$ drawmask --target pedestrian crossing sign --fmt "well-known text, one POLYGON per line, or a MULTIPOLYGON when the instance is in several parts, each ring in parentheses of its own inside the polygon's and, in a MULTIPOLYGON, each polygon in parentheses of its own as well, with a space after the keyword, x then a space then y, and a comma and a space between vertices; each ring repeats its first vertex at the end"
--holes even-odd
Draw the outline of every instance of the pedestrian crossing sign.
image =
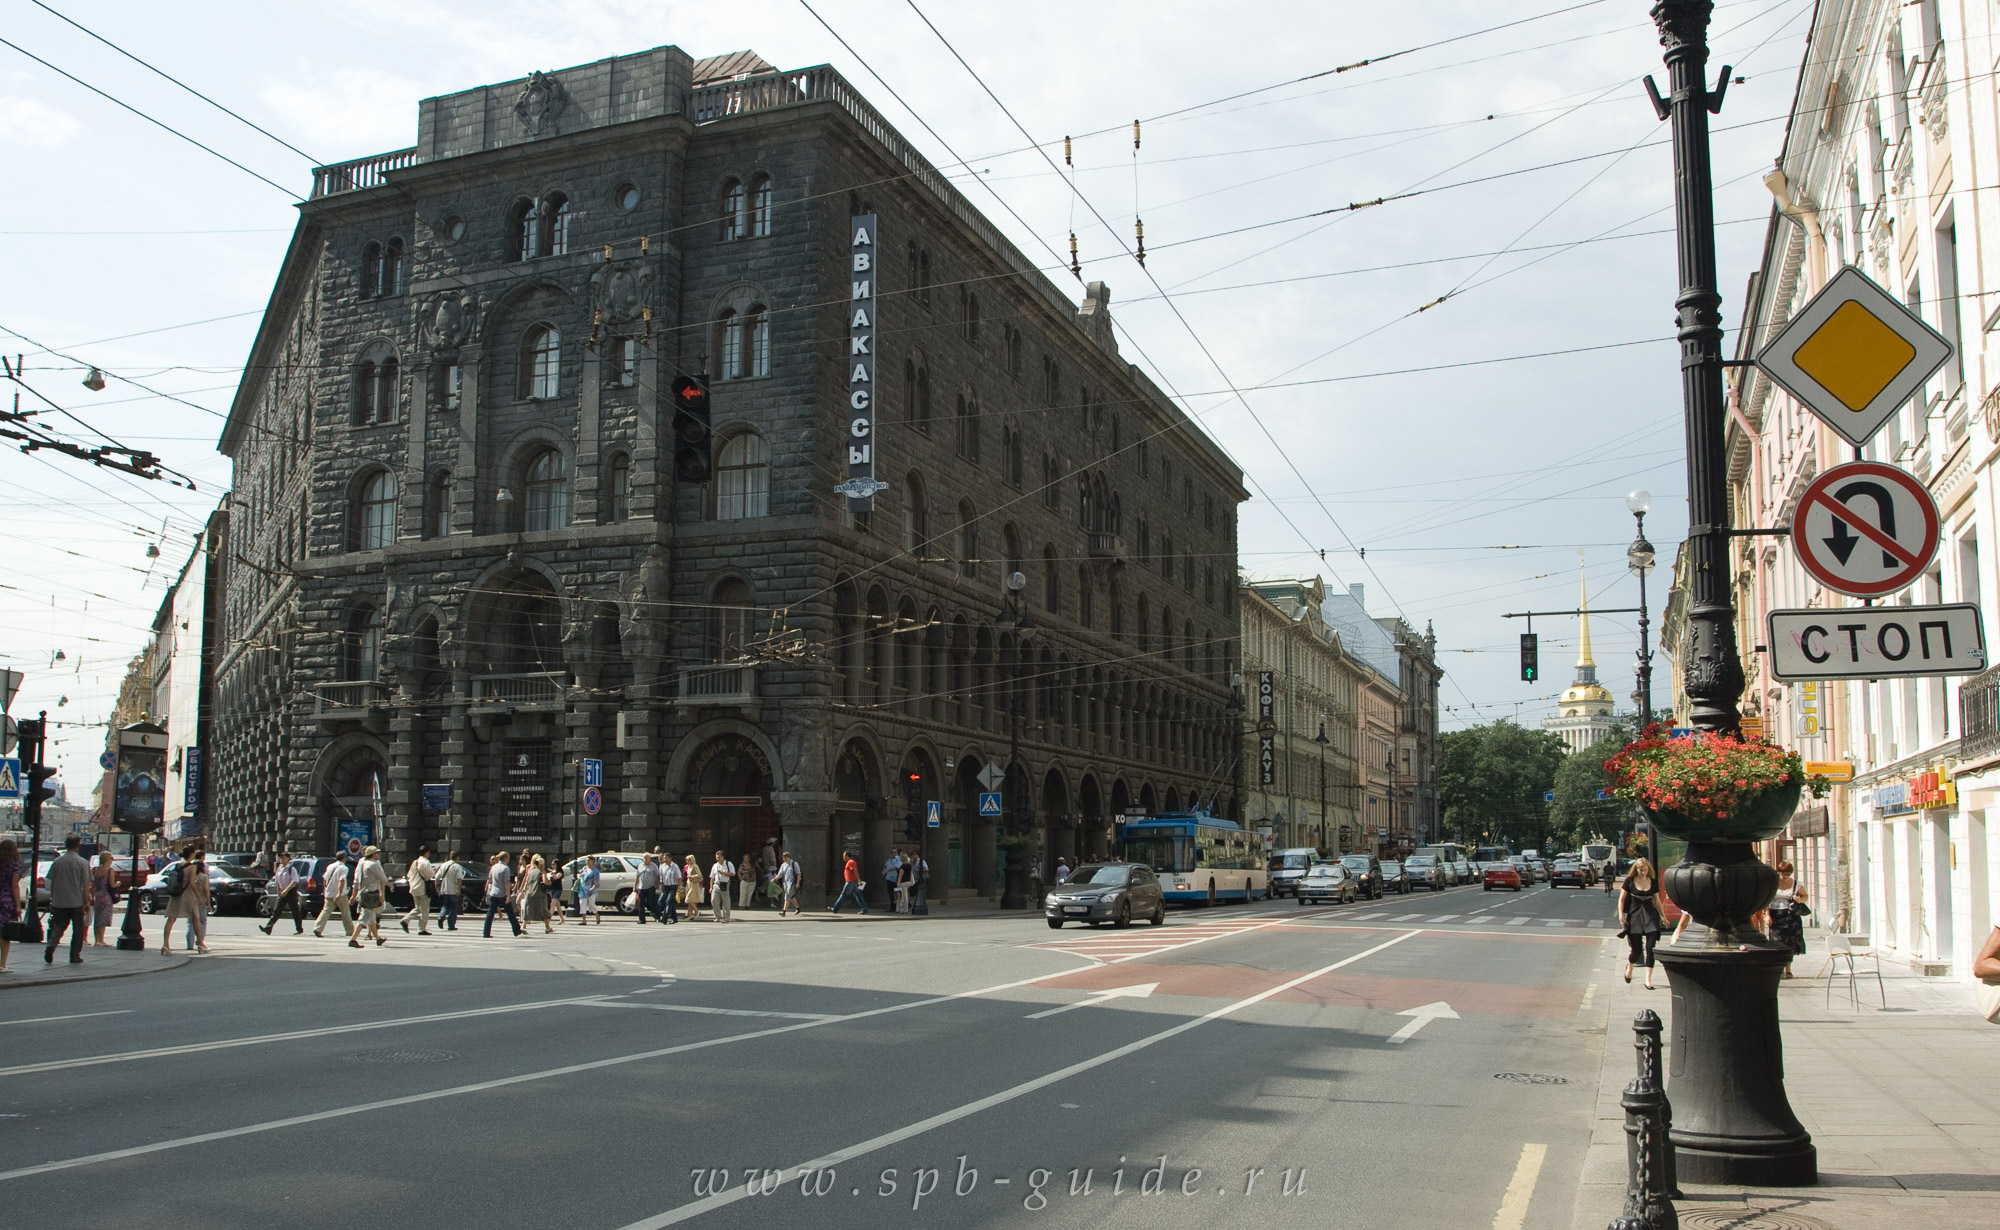
POLYGON ((20 759, 11 757, 0 759, 0 798, 20 798, 22 794, 20 759))
POLYGON ((978 813, 982 817, 1002 817, 1001 794, 997 792, 982 792, 979 797, 978 813))
POLYGON ((926 805, 926 827, 934 829, 941 827, 941 802, 936 800, 929 800, 926 805))

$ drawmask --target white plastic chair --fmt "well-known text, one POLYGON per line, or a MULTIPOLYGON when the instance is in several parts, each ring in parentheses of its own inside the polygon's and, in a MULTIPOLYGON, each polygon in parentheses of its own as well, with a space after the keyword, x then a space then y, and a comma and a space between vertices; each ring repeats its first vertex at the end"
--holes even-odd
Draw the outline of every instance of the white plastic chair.
MULTIPOLYGON (((1828 935, 1828 965, 1844 961, 1848 972, 1851 999, 1854 1007, 1858 1011, 1858 993, 1856 973, 1856 959, 1865 959, 1871 961, 1871 969, 1877 980, 1883 1008, 1886 1009, 1886 992, 1880 973, 1879 958, 1865 936, 1851 936, 1837 932, 1828 935), (1861 940, 1860 944, 1855 944, 1853 940, 1861 940)), ((1838 970, 1829 970, 1827 985, 1827 1004, 1829 1008, 1834 977, 1838 970)))

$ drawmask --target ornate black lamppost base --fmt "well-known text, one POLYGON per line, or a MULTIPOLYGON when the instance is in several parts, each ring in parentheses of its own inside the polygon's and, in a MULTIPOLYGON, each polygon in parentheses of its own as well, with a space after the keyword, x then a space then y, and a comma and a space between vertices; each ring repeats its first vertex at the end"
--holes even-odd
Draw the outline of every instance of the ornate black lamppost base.
POLYGON ((1007 853, 1007 864, 1004 874, 1002 896, 999 904, 1001 909, 1023 909, 1028 907, 1027 894, 1028 878, 1024 851, 1010 849, 1007 853))
POLYGON ((139 891, 136 886, 127 892, 127 908, 120 935, 116 942, 116 949, 127 951, 142 951, 146 948, 139 906, 139 891))
POLYGON ((1816 1148, 1790 1107, 1785 1091, 1777 998, 1780 975, 1792 953, 1762 940, 1743 945, 1661 946, 1657 954, 1669 977, 1673 998, 1670 1085, 1673 1119, 1670 1135, 1682 1183, 1742 1186, 1808 1186, 1817 1183, 1816 1148))

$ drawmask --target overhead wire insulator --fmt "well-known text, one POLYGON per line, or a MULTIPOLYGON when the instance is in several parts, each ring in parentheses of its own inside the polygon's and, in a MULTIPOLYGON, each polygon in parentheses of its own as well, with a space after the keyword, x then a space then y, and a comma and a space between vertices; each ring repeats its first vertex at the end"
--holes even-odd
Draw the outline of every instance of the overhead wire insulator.
POLYGON ((642 319, 644 327, 642 340, 649 346, 653 339, 653 330, 652 326, 653 310, 650 306, 644 306, 642 310, 642 319))
POLYGON ((649 254, 650 244, 650 235, 642 233, 639 240, 640 246, 640 253, 642 257, 649 254))
POLYGON ((1146 255, 1144 239, 1143 220, 1135 218, 1135 233, 1137 244, 1136 258, 1143 267, 1146 255))
POLYGON ((1141 144, 1141 125, 1139 119, 1133 120, 1133 130, 1134 152, 1139 151, 1141 144))
POLYGON ((601 309, 593 312, 591 331, 585 348, 593 351, 597 348, 600 337, 603 313, 601 309))
POLYGON ((613 258, 613 245, 606 243, 603 247, 603 263, 608 264, 612 262, 613 258))
POLYGON ((1064 139, 1065 164, 1074 167, 1073 156, 1072 138, 1067 134, 1064 139))
POLYGON ((1071 231, 1069 237, 1069 243, 1071 259, 1071 272, 1081 281, 1081 274, 1078 256, 1078 242, 1075 232, 1071 231))

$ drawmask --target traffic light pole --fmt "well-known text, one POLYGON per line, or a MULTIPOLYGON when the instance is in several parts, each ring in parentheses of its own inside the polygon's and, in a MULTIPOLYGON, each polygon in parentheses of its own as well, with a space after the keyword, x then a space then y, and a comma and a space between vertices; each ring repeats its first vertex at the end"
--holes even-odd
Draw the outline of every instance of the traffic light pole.
POLYGON ((46 720, 46 711, 41 711, 37 719, 20 721, 18 725, 18 748, 22 765, 22 819, 30 834, 26 901, 21 904, 22 920, 30 929, 29 942, 40 943, 43 937, 40 917, 37 912, 36 887, 43 801, 54 794, 43 785, 53 773, 44 765, 46 720))
MULTIPOLYGON (((1790 950, 1732 926, 1769 903, 1778 882, 1747 842, 1690 842, 1685 860, 1660 875, 1667 895, 1702 925, 1658 951, 1674 990, 1673 1125, 1669 1133, 1682 1181, 1747 1186, 1809 1185, 1817 1182, 1816 1149, 1789 1106, 1784 1087, 1777 987, 1790 950)), ((1676 299, 1687 455, 1689 591, 1684 689, 1692 701, 1691 723, 1699 731, 1733 735, 1739 728, 1738 700, 1743 689, 1726 549, 1732 534, 1727 496, 1721 314, 1716 270, 1709 114, 1719 111, 1730 74, 1726 66, 1714 90, 1707 85, 1707 36, 1714 0, 1662 0, 1652 9, 1670 79, 1665 100, 1648 77, 1646 85, 1659 119, 1671 121, 1680 290, 1676 299)))

